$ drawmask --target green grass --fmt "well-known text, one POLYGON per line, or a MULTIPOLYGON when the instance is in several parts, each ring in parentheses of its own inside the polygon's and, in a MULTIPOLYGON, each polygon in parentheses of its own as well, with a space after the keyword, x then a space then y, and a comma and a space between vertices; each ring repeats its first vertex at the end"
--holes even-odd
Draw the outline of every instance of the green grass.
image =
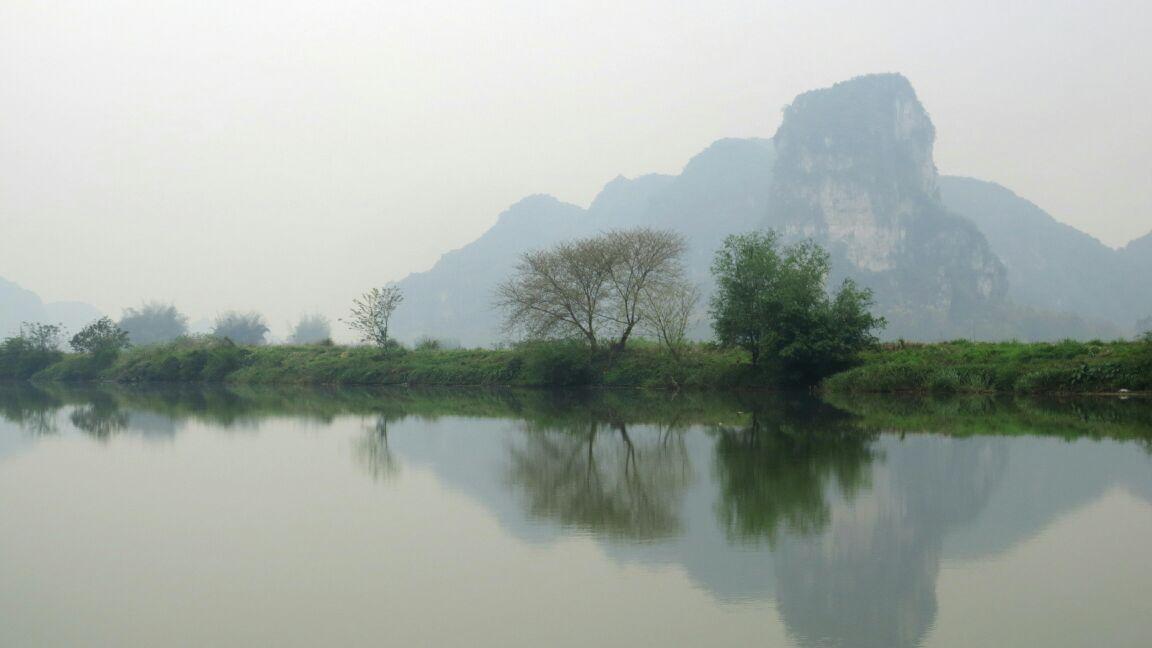
POLYGON ((871 392, 954 393, 1103 393, 1127 390, 1134 392, 1152 391, 1152 343, 1147 341, 1028 343, 1013 342, 993 343, 957 341, 937 344, 893 344, 865 354, 861 365, 826 379, 823 385, 825 390, 835 393, 871 392))
POLYGON ((240 384, 583 387, 707 388, 776 386, 773 371, 752 368, 743 353, 704 345, 692 346, 676 359, 657 346, 639 341, 620 354, 594 353, 577 344, 560 342, 523 344, 509 349, 483 350, 443 349, 426 346, 415 350, 328 346, 270 346, 244 347, 213 339, 185 339, 168 344, 133 348, 113 358, 100 359, 80 354, 64 354, 29 376, 35 381, 50 382, 104 381, 125 383, 182 382, 223 382, 240 384))
MULTIPOLYGON (((0 360, 0 375, 46 382, 106 381, 127 383, 196 382, 246 384, 462 386, 611 387, 725 389, 787 386, 771 363, 755 369, 744 352, 705 344, 692 345, 676 358, 654 344, 636 340, 623 353, 591 353, 579 344, 559 342, 522 344, 506 349, 442 349, 427 345, 418 349, 326 346, 237 346, 226 341, 204 338, 130 349, 116 356, 96 357, 79 354, 57 354, 29 359, 0 360)), ((1123 342, 985 343, 957 341, 937 344, 893 344, 864 354, 858 366, 824 380, 823 389, 830 393, 1061 393, 1152 392, 1152 341, 1123 342)))

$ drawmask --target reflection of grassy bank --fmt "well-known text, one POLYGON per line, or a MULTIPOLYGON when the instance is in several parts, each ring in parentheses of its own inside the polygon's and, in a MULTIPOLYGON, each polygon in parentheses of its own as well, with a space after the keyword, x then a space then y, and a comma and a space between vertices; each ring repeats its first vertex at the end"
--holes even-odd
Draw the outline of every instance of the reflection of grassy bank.
POLYGON ((866 354, 862 365, 828 378, 823 385, 830 392, 898 392, 953 393, 1004 392, 1021 393, 1089 393, 1129 391, 1152 391, 1152 342, 1084 342, 1068 341, 1057 343, 978 343, 959 341, 950 343, 893 346, 866 354))
POLYGON ((877 430, 906 433, 923 432, 940 433, 957 436, 992 435, 1021 435, 1054 436, 1070 439, 1087 438, 1097 439, 1140 440, 1152 450, 1152 402, 1145 399, 1091 398, 1063 398, 998 395, 942 396, 908 395, 829 394, 825 397, 831 404, 855 416, 856 424, 877 430))
POLYGON ((100 412, 138 411, 175 419, 195 419, 225 426, 272 417, 290 416, 327 422, 340 415, 383 417, 391 421, 411 417, 434 419, 446 416, 517 419, 532 428, 583 430, 588 422, 610 426, 649 424, 673 430, 696 424, 721 432, 767 426, 797 437, 853 429, 870 435, 880 431, 943 433, 953 435, 1044 435, 1076 438, 1152 439, 1152 402, 1147 399, 1083 398, 1045 398, 1001 395, 945 396, 826 394, 822 400, 800 393, 626 390, 547 390, 504 388, 465 388, 331 387, 236 385, 141 385, 133 386, 0 383, 0 417, 21 425, 67 406, 84 407, 96 404, 100 412))

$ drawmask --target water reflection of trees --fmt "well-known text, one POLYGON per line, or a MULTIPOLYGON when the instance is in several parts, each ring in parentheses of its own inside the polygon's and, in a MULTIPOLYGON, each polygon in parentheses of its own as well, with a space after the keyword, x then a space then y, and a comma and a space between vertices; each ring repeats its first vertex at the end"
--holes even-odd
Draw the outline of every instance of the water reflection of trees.
POLYGON ((561 524, 609 536, 637 540, 648 540, 677 534, 681 526, 679 506, 683 492, 691 480, 692 472, 681 429, 674 426, 631 426, 619 420, 607 421, 590 419, 561 426, 526 426, 525 434, 510 445, 507 482, 523 496, 527 513, 535 517, 555 520, 561 524))
POLYGON ((375 480, 387 480, 396 476, 400 469, 400 463, 389 446, 388 437, 389 416, 382 415, 377 417, 372 425, 366 427, 363 435, 354 441, 354 454, 359 463, 375 480))
POLYGON ((95 438, 105 440, 128 427, 129 413, 121 408, 116 400, 105 393, 96 392, 92 394, 89 400, 86 404, 75 407, 70 414, 69 418, 73 426, 95 438))
POLYGON ((741 540, 765 540, 773 544, 781 531, 808 534, 822 531, 829 519, 828 494, 832 486, 849 499, 868 482, 874 457, 873 442, 876 435, 865 432, 850 416, 811 397, 775 398, 756 404, 748 415, 747 425, 739 427, 717 426, 714 467, 720 491, 718 515, 730 538, 741 540))
POLYGON ((0 418, 13 423, 19 428, 35 436, 53 434, 57 432, 56 412, 63 406, 62 402, 47 392, 28 383, 17 382, 0 384, 0 418))

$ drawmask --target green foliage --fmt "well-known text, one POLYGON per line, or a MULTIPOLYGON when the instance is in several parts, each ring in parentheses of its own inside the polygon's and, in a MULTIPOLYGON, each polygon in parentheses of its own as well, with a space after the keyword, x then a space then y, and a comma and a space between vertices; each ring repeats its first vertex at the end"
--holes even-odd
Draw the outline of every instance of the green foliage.
POLYGON ((130 308, 125 311, 119 323, 119 328, 127 332, 132 345, 139 346, 169 342, 187 334, 187 317, 178 311, 174 305, 157 302, 148 302, 137 308, 130 308))
POLYGON ((231 374, 247 364, 252 354, 251 350, 235 345, 229 340, 210 337, 184 338, 168 344, 132 349, 121 355, 117 362, 105 372, 105 377, 122 382, 212 382, 225 380, 231 374))
POLYGON ((520 382, 531 385, 543 385, 559 387, 588 386, 593 383, 595 372, 593 365, 594 356, 585 345, 574 342, 561 342, 557 343, 533 343, 520 346, 520 382))
POLYGON ((875 330, 884 325, 884 319, 871 315, 872 293, 847 279, 831 299, 824 288, 830 267, 829 255, 815 243, 808 241, 781 248, 776 233, 768 231, 729 236, 716 254, 712 270, 718 284, 711 310, 714 331, 722 344, 744 348, 755 366, 764 358, 779 363, 788 381, 807 384, 851 365, 860 352, 876 344, 875 330))
POLYGON ((898 344, 867 354, 863 365, 833 376, 824 381, 824 388, 833 392, 924 392, 945 393, 1008 392, 1031 393, 1078 393, 1130 391, 1152 391, 1152 345, 1141 342, 1082 342, 1067 340, 1055 343, 980 343, 961 340, 953 342, 927 345, 898 344))
POLYGON ((56 346, 59 342, 59 327, 55 327, 55 341, 50 333, 52 325, 21 326, 21 333, 0 342, 0 379, 20 379, 29 378, 45 368, 60 360, 63 355, 56 346), (47 330, 42 326, 48 326, 47 330))
POLYGON ((123 349, 129 346, 129 334, 120 328, 108 317, 102 317, 86 326, 71 338, 70 345, 75 352, 96 355, 114 355, 123 349))
POLYGON ((418 351, 436 351, 441 349, 442 345, 440 341, 434 338, 428 337, 422 337, 417 342, 415 348, 418 351))

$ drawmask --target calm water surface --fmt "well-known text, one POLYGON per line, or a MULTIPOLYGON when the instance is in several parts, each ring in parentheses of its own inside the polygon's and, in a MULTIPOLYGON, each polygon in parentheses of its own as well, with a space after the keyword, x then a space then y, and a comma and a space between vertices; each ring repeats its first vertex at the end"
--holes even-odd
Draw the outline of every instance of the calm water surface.
POLYGON ((257 389, 63 389, 0 385, 0 646, 190 646, 441 645, 476 646, 651 645, 885 646, 1148 646, 1152 640, 1152 407, 1143 401, 861 400, 826 403, 808 397, 453 391, 324 391, 257 389))

